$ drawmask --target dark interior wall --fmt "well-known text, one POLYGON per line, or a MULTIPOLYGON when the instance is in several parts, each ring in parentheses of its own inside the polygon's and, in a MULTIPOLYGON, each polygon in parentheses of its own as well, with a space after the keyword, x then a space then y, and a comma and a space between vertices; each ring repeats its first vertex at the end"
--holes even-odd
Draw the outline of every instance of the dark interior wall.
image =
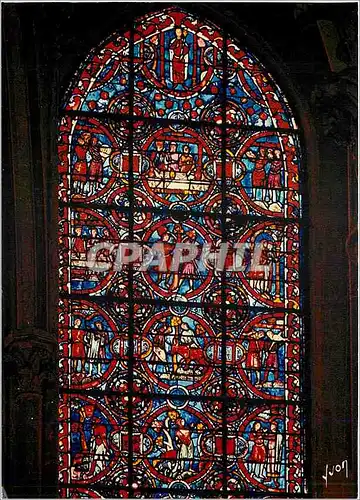
MULTIPOLYGON (((56 372, 57 284, 56 127, 61 99, 77 68, 92 47, 139 14, 165 7, 166 3, 55 3, 48 4, 2 4, 3 94, 3 293, 4 399, 3 406, 4 485, 10 497, 56 497, 56 428, 57 403, 56 372)), ((298 116, 298 121, 303 128, 308 200, 306 210, 309 220, 307 251, 309 321, 308 325, 309 385, 311 392, 310 486, 312 497, 356 497, 356 326, 357 322, 356 293, 357 250, 356 245, 356 213, 357 37, 357 4, 225 3, 188 3, 187 8, 217 23, 221 23, 235 36, 246 39, 274 74, 298 116), (327 486, 322 478, 327 463, 330 467, 345 460, 349 460, 349 478, 342 473, 328 478, 327 486), (319 21, 331 21, 334 28, 328 45, 324 45, 319 21)))

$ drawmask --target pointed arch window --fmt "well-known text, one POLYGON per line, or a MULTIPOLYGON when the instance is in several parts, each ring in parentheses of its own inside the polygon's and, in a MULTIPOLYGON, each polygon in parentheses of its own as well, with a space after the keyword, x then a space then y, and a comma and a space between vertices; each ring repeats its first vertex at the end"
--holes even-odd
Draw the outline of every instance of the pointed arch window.
POLYGON ((59 479, 61 497, 162 497, 177 495, 192 497, 302 495, 306 492, 304 472, 304 418, 302 373, 304 338, 300 269, 302 222, 300 179, 301 175, 299 131, 287 100, 267 70, 252 52, 218 27, 177 7, 139 18, 128 31, 116 33, 91 52, 74 79, 64 103, 58 136, 60 287, 59 312, 60 377, 59 430, 59 479), (157 243, 162 244, 166 265, 174 260, 176 243, 193 244, 213 252, 225 244, 228 251, 222 271, 209 258, 204 266, 197 257, 181 264, 177 272, 154 265, 143 272, 141 265, 157 243), (116 265, 119 248, 128 243, 136 243, 140 254, 131 263, 116 265), (251 265, 257 247, 262 247, 258 268, 251 265), (96 247, 96 263, 88 255, 96 247), (234 265, 241 247, 239 268, 234 265))

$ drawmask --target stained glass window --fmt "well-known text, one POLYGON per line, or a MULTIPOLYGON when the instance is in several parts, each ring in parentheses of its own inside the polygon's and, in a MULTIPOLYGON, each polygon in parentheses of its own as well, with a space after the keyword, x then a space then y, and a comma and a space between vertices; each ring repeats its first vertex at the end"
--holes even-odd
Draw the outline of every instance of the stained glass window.
POLYGON ((306 492, 304 468, 305 453, 303 387, 304 316, 300 279, 302 223, 301 194, 301 157, 299 131, 286 98, 257 57, 220 28, 177 7, 138 19, 128 31, 116 33, 92 52, 81 67, 66 97, 58 133, 60 286, 59 313, 60 374, 59 433, 59 477, 61 497, 175 498, 300 496, 306 492), (190 245, 209 258, 185 258, 172 267, 180 243, 190 245), (227 249, 222 267, 217 259, 223 246, 227 249), (137 254, 135 259, 129 244, 136 244, 137 254), (144 261, 155 263, 159 253, 158 265, 144 266, 144 261), (259 247, 258 266, 252 265, 259 247))

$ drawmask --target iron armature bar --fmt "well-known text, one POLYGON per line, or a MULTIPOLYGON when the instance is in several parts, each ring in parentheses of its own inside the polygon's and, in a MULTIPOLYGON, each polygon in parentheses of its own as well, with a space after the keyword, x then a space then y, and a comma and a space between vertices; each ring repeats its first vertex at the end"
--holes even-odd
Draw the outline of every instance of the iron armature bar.
MULTIPOLYGON (((191 308, 203 311, 207 309, 213 310, 222 308, 221 304, 210 303, 190 301, 185 302, 173 300, 155 299, 138 298, 135 296, 133 300, 134 304, 139 305, 152 305, 162 307, 177 306, 191 308)), ((60 298, 66 300, 71 300, 78 301, 85 300, 96 303, 110 303, 129 304, 129 297, 117 297, 113 295, 97 295, 81 294, 60 292, 60 298)), ((226 304, 225 310, 248 310, 256 313, 292 313, 302 317, 302 309, 278 307, 274 308, 267 306, 240 306, 236 304, 226 304)))
MULTIPOLYGON (((228 434, 227 430, 228 410, 226 395, 227 369, 226 362, 227 338, 226 319, 226 311, 225 307, 226 301, 226 275, 223 269, 221 273, 221 394, 224 398, 222 402, 222 446, 223 488, 223 495, 226 499, 227 483, 227 446, 228 434)), ((226 127, 221 127, 221 220, 221 238, 223 243, 227 241, 226 221, 227 209, 226 168, 226 136, 227 132, 226 127)), ((223 31, 222 69, 222 86, 221 105, 222 123, 226 125, 226 106, 227 70, 227 60, 225 48, 227 41, 226 35, 223 31)))
MULTIPOLYGON (((133 417, 134 413, 133 402, 133 393, 134 373, 133 369, 134 361, 134 298, 133 275, 133 263, 130 263, 128 270, 128 295, 129 299, 128 306, 128 332, 129 336, 128 349, 128 389, 129 393, 128 406, 128 468, 129 496, 133 498, 133 485, 134 481, 133 466, 133 432, 134 426, 133 417)), ((129 186, 129 237, 133 241, 134 233, 134 218, 133 214, 134 208, 134 176, 133 165, 134 147, 133 143, 134 131, 134 123, 131 119, 129 122, 128 134, 129 166, 129 186)), ((130 115, 133 115, 134 107, 134 27, 133 22, 130 29, 129 52, 130 57, 129 78, 129 109, 130 115)))
MULTIPOLYGON (((103 364, 103 365, 121 362, 127 363, 127 357, 125 356, 120 357, 116 355, 112 358, 100 357, 77 356, 75 357, 63 355, 60 359, 71 361, 83 361, 85 362, 90 360, 94 363, 103 364)), ((135 359, 137 365, 140 365, 144 363, 151 367, 170 367, 173 363, 166 361, 144 361, 145 357, 139 355, 135 359)), ((209 358, 208 362, 206 365, 199 363, 194 363, 192 367, 194 369, 201 368, 210 368, 210 367, 216 371, 221 371, 221 361, 215 362, 209 358)), ((228 362, 226 366, 229 373, 237 369, 241 363, 232 361, 234 362, 228 362)), ((298 374, 300 370, 294 369, 286 369, 281 372, 285 375, 292 374, 298 374)), ((147 335, 138 335, 136 340, 148 339, 147 335)), ((294 347, 300 344, 290 341, 285 344, 294 347)), ((250 369, 246 368, 242 370, 249 373, 257 371, 256 369, 250 369)), ((270 401, 277 401, 280 399, 269 396, 270 401)), ((164 391, 159 393, 154 393, 154 395, 158 394, 165 395, 164 391)), ((188 395, 184 395, 184 399, 187 400, 188 395)), ((124 336, 123 338, 125 342, 128 338, 124 336)), ((230 336, 227 340, 234 340, 230 336)), ((192 379, 196 376, 192 372, 192 379)), ((273 369, 269 369, 269 372, 273 372, 273 369)), ((150 394, 148 391, 144 394, 150 394)), ((64 386, 65 390, 68 386, 64 386)), ((178 399, 176 395, 174 399, 178 399)), ((116 389, 115 392, 119 392, 116 389)), ((90 390, 90 388, 85 390, 90 390)), ((266 395, 264 395, 265 399, 266 395)))
MULTIPOLYGON (((120 364, 119 368, 121 373, 121 363, 127 365, 127 357, 115 356, 111 358, 104 358, 94 357, 90 358, 83 356, 76 357, 62 356, 60 359, 75 362, 81 361, 85 362, 90 361, 95 364, 109 365, 120 364)), ((212 368, 214 372, 221 372, 221 361, 213 362, 210 358, 207 364, 197 364, 195 363, 192 365, 193 373, 189 374, 188 379, 193 380, 193 384, 196 383, 194 370, 200 368, 212 368)), ((164 367, 171 368, 171 362, 155 361, 145 361, 141 355, 135 358, 136 364, 135 370, 139 370, 145 362, 150 367, 164 367)), ((228 373, 233 376, 234 372, 241 366, 241 362, 229 362, 226 366, 228 373)), ((300 371, 296 369, 282 370, 282 375, 298 375, 300 371)), ((155 397, 158 395, 163 398, 166 393, 164 391, 160 392, 150 392, 148 391, 143 394, 155 397)), ((270 396, 267 398, 265 393, 260 399, 264 398, 270 401, 278 401, 287 400, 286 398, 282 398, 270 396)), ((178 399, 188 400, 189 395, 179 395, 179 399, 176 395, 171 398, 178 399)), ((248 375, 259 370, 246 368, 242 370, 248 374, 248 375)), ((124 390, 108 389, 118 394, 128 392, 124 390)), ((287 345, 294 347, 298 344, 293 342, 289 342, 287 345)), ((141 340, 147 338, 146 336, 140 336, 136 339, 141 340)), ((136 394, 141 396, 142 392, 138 391, 134 391, 136 394)), ((86 391, 91 391, 92 387, 83 389, 86 391)), ((63 387, 65 391, 69 388, 66 384, 63 387)), ((273 369, 268 369, 269 373, 276 371, 273 369)), ((74 391, 80 390, 84 390, 81 388, 75 388, 74 391)), ((242 396, 238 399, 247 399, 247 397, 242 396)), ((195 393, 195 397, 200 395, 195 393)), ((255 398, 248 397, 248 399, 253 399, 255 398)), ((234 340, 230 338, 226 340, 234 340)), ((127 340, 125 336, 125 341, 127 340)))
MULTIPOLYGON (((255 403, 257 404, 262 401, 267 404, 287 404, 291 405, 299 402, 305 400, 305 396, 297 394, 296 400, 282 397, 276 399, 270 395, 267 397, 265 393, 262 397, 240 396, 232 396, 226 393, 222 396, 211 396, 198 394, 174 396, 163 392, 141 392, 141 388, 139 391, 133 390, 133 394, 139 399, 155 399, 159 400, 163 399, 175 401, 218 401, 222 400, 230 402, 234 402, 239 401, 251 404, 255 403)), ((61 389, 63 393, 76 394, 81 393, 93 395, 110 394, 120 396, 129 396, 129 391, 122 389, 110 389, 112 388, 98 390, 91 388, 72 388, 65 385, 61 389)), ((121 371, 121 363, 127 365, 127 359, 114 357, 110 360, 92 358, 91 361, 100 365, 120 365, 120 373, 121 371)), ((237 365, 231 365, 227 366, 227 371, 233 378, 234 372, 238 370, 240 363, 237 365)), ((221 372, 221 364, 212 366, 210 360, 206 368, 212 367, 215 374, 221 372)), ((141 358, 138 358, 134 371, 140 371, 143 366, 144 362, 141 358)), ((87 362, 90 358, 82 358, 61 358, 62 360, 73 361, 73 360, 87 362)), ((299 372, 286 370, 282 373, 285 377, 289 375, 298 376, 299 372)), ((167 367, 170 366, 159 362, 154 368, 162 366, 167 367)), ((202 365, 193 365, 194 369, 204 367, 203 363, 202 365)), ((249 372, 254 372, 257 370, 243 370, 249 372)), ((275 370, 269 370, 270 374, 275 370)), ((247 376, 252 374, 248 372, 247 376)))
MULTIPOLYGON (((135 244, 142 248, 149 250, 152 246, 161 242, 158 241, 154 242, 147 239, 138 240, 134 241, 128 237, 120 238, 111 237, 106 240, 99 238, 92 240, 101 243, 106 242, 114 245, 113 250, 116 250, 120 244, 135 244)), ((191 277, 205 277, 212 273, 216 276, 219 270, 215 265, 213 267, 205 268, 191 273, 191 277)), ((102 270, 98 269, 96 271, 102 273, 107 271, 112 272, 122 271, 127 268, 128 263, 124 263, 119 267, 116 266, 116 261, 114 260, 107 263, 111 265, 102 270)), ((235 254, 234 250, 241 248, 237 246, 239 242, 235 235, 231 238, 222 242, 228 244, 227 252, 231 254, 235 254)), ((229 267, 226 271, 229 275, 233 275, 238 272, 246 272, 244 268, 235 268, 229 267)), ((279 257, 283 258, 293 256, 298 252, 292 251, 280 251, 279 257)), ((210 242, 205 242, 211 245, 209 249, 213 250, 217 249, 218 240, 214 239, 210 242)), ((165 271, 168 274, 182 274, 181 270, 173 270, 171 268, 165 271)), ((69 241, 75 236, 67 232, 65 232, 61 235, 69 241)), ((198 244, 196 244, 197 253, 194 259, 200 257, 202 246, 198 244)), ((250 250, 249 246, 251 242, 247 241, 243 242, 244 248, 250 250)), ((91 256, 89 261, 86 265, 91 268, 94 263, 91 256)), ((156 272, 156 266, 150 266, 150 263, 146 268, 141 270, 142 272, 147 270, 148 267, 155 267, 154 271, 156 272)), ((283 279, 275 279, 274 282, 283 282, 283 279)), ((140 267, 140 261, 137 260, 136 267, 140 267)), ((259 278, 259 282, 267 279, 265 278, 259 278)), ((174 250, 175 248, 175 243, 171 243, 174 250)), ((93 253, 88 253, 89 258, 93 253)), ((288 280, 289 283, 295 280, 288 280)), ((88 240, 85 237, 83 241, 88 240)), ((77 267, 76 263, 73 267, 77 267)))
POLYGON ((79 119, 93 118, 99 120, 109 120, 115 122, 142 122, 151 123, 155 125, 166 126, 177 125, 190 127, 194 129, 197 129, 205 127, 223 129, 232 129, 248 131, 254 133, 261 132, 265 132, 292 135, 298 135, 300 130, 291 128, 268 127, 249 125, 245 125, 240 123, 236 124, 230 124, 225 121, 218 123, 200 120, 196 121, 189 119, 183 120, 155 117, 149 117, 131 114, 120 114, 91 111, 70 110, 62 109, 60 112, 61 116, 67 116, 79 119))
MULTIPOLYGON (((156 215, 163 215, 163 216, 184 218, 183 222, 191 218, 200 219, 204 217, 208 217, 216 220, 225 221, 228 225, 232 220, 234 224, 238 222, 244 224, 248 222, 264 222, 286 224, 297 224, 301 226, 303 223, 302 218, 292 218, 275 216, 259 215, 248 215, 229 213, 225 213, 225 219, 221 212, 220 213, 216 212, 198 211, 192 209, 186 210, 178 210, 167 208, 145 207, 138 207, 134 206, 134 214, 148 213, 156 215)), ((108 204, 99 202, 93 202, 87 203, 79 201, 73 201, 67 202, 60 200, 58 205, 61 207, 67 207, 75 209, 81 208, 86 209, 110 210, 130 216, 130 209, 127 207, 119 207, 118 205, 111 203, 108 204)))
MULTIPOLYGON (((213 463, 218 463, 217 461, 210 457, 211 458, 196 458, 195 461, 212 464, 213 463)), ((166 461, 173 462, 178 462, 176 461, 185 462, 189 460, 186 458, 168 457, 167 456, 166 461)), ((136 456, 138 457, 136 458, 142 460, 147 458, 146 454, 140 454, 136 456)), ((93 455, 94 458, 103 457, 103 455, 98 453, 99 454, 95 453, 93 455)), ((259 463, 255 460, 247 460, 244 462, 249 463, 259 463)), ((279 461, 274 462, 278 464, 282 464, 285 462, 282 460, 280 461, 279 461)), ((219 429, 213 428, 212 431, 216 431, 219 429)), ((289 436, 294 436, 290 434, 289 436)), ((83 454, 86 455, 86 453, 83 454)))
POLYGON ((158 393, 145 393, 125 391, 119 392, 118 390, 104 389, 96 389, 92 388, 86 389, 75 389, 63 387, 60 390, 61 393, 75 396, 84 395, 96 397, 99 396, 113 396, 120 397, 118 395, 130 397, 130 395, 140 400, 173 401, 203 402, 214 402, 233 403, 242 408, 263 406, 264 407, 274 407, 278 408, 293 407, 299 405, 301 401, 301 399, 295 401, 288 399, 273 399, 264 397, 260 398, 242 398, 235 396, 230 396, 225 393, 224 395, 218 396, 187 395, 181 394, 175 396, 170 394, 158 393))

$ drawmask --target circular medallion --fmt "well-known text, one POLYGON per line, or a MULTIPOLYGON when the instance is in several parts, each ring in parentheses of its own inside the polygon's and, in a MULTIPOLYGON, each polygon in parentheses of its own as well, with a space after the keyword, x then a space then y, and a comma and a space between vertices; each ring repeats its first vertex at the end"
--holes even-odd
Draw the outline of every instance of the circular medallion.
POLYGON ((200 225, 192 221, 180 224, 175 223, 170 219, 165 219, 158 222, 145 234, 144 241, 147 241, 150 248, 157 244, 162 245, 163 254, 161 257, 161 263, 153 266, 151 264, 143 274, 145 279, 150 286, 158 295, 168 298, 181 295, 188 300, 201 294, 207 287, 213 278, 213 271, 205 268, 202 264, 200 257, 201 251, 205 243, 212 244, 208 235, 200 225), (180 252, 186 253, 194 250, 194 257, 187 262, 180 262, 180 252), (178 244, 182 244, 183 248, 179 250, 178 244))
MULTIPOLYGON (((72 304, 71 315, 71 329, 69 330, 70 352, 71 359, 67 360, 71 387, 77 389, 86 389, 100 387, 106 382, 116 365, 116 360, 108 346, 114 338, 119 330, 119 326, 99 305, 82 300, 81 302, 72 304)), ((124 321, 124 317, 118 316, 117 320, 119 324, 124 321)))
POLYGON ((88 202, 100 199, 100 201, 115 182, 115 173, 111 166, 110 158, 118 151, 119 146, 116 142, 110 131, 95 119, 90 119, 85 122, 78 120, 72 134, 72 139, 69 148, 69 156, 70 160, 69 173, 71 176, 71 198, 76 201, 84 201, 88 202))
MULTIPOLYGON (((227 99, 225 117, 226 125, 230 127, 226 131, 226 139, 227 147, 237 146, 243 142, 246 136, 246 132, 241 127, 241 125, 247 124, 247 119, 243 110, 234 102, 227 99)), ((209 126, 203 124, 204 136, 209 140, 218 148, 220 147, 222 136, 222 128, 213 125, 222 125, 223 121, 223 101, 217 100, 206 106, 201 115, 200 120, 203 122, 209 122, 209 126)))
MULTIPOLYGON (((143 139, 148 136, 151 130, 151 123, 147 120, 142 120, 142 118, 149 118, 155 116, 155 112, 151 103, 142 95, 136 92, 133 94, 133 115, 139 117, 139 121, 136 120, 133 122, 132 133, 135 140, 143 139)), ((110 102, 108 108, 108 113, 119 115, 125 115, 123 122, 109 120, 109 127, 115 136, 124 141, 129 141, 129 134, 128 115, 130 115, 130 100, 128 91, 123 93, 124 94, 119 95, 110 102)))
POLYGON ((244 174, 240 177, 235 177, 235 185, 240 189, 241 195, 247 205, 261 215, 283 217, 285 209, 285 197, 286 179, 285 170, 286 166, 284 160, 282 140, 274 132, 262 131, 253 134, 246 140, 241 145, 236 154, 236 160, 244 174))
POLYGON ((179 316, 166 311, 155 314, 145 325, 142 337, 151 343, 151 352, 141 358, 141 365, 153 382, 161 389, 172 392, 177 388, 185 394, 190 390, 200 387, 211 375, 212 367, 205 355, 206 349, 213 336, 213 332, 208 324, 199 316, 191 312, 179 316))
POLYGON ((144 161, 141 168, 143 185, 150 197, 163 205, 169 206, 179 202, 189 207, 198 205, 205 201, 211 193, 214 187, 214 157, 212 152, 201 135, 195 130, 187 127, 180 135, 169 128, 160 128, 145 141, 142 151, 146 151, 147 165, 144 161))
POLYGON ((247 296, 240 286, 230 283, 225 286, 224 292, 223 293, 221 285, 213 285, 206 293, 204 299, 205 303, 213 304, 218 307, 207 308, 205 312, 211 323, 215 325, 220 331, 223 321, 223 316, 222 305, 226 307, 225 314, 226 330, 231 331, 240 327, 248 317, 248 300, 247 296), (223 305, 223 299, 226 301, 223 305))
POLYGON ((268 407, 260 407, 250 412, 241 422, 237 432, 239 433, 246 444, 242 455, 238 457, 238 466, 248 483, 261 490, 282 491, 285 489, 285 469, 284 465, 285 455, 285 421, 284 410, 274 407, 269 410, 268 407), (269 445, 274 451, 265 459, 269 445))
MULTIPOLYGON (((107 294, 111 297, 122 299, 121 301, 111 301, 108 306, 115 318, 119 314, 126 315, 128 310, 129 285, 126 278, 117 278, 111 282, 107 289, 107 294)), ((141 325, 144 317, 152 315, 154 311, 154 306, 151 304, 138 302, 138 300, 142 298, 150 299, 154 298, 152 292, 146 284, 136 277, 133 277, 133 290, 134 296, 137 300, 133 307, 135 325, 141 325)))
MULTIPOLYGON (((119 394, 109 394, 105 395, 105 400, 108 406, 115 415, 124 416, 128 410, 129 401, 128 390, 128 373, 125 369, 121 371, 117 371, 109 380, 108 389, 114 393, 116 392, 119 394)), ((149 395, 153 390, 152 386, 138 371, 134 370, 133 377, 133 391, 134 395, 132 397, 132 413, 134 418, 142 418, 150 413, 152 406, 152 399, 141 398, 135 394, 149 395)))
MULTIPOLYGON (((242 221, 241 228, 239 228, 239 224, 235 222, 232 218, 236 219, 236 216, 244 216, 248 214, 248 210, 245 203, 240 196, 231 193, 227 193, 224 202, 226 208, 225 212, 228 217, 228 223, 226 227, 226 230, 228 237, 234 237, 237 232, 242 231, 248 224, 246 220, 242 221)), ((206 214, 204 217, 206 224, 211 233, 219 237, 222 237, 221 220, 223 198, 221 192, 212 197, 206 204, 204 210, 206 214)))
MULTIPOLYGON (((286 307, 285 300, 285 288, 287 293, 287 299, 292 299, 298 308, 298 302, 299 288, 290 284, 285 285, 285 269, 290 259, 287 255, 285 248, 286 241, 291 241, 286 238, 287 234, 287 227, 277 222, 262 222, 251 227, 241 236, 239 242, 248 246, 251 258, 242 271, 236 271, 237 276, 241 279, 241 283, 252 298, 272 307, 286 307)), ((294 255, 294 265, 298 267, 298 263, 295 262, 298 257, 294 255)))
POLYGON ((145 80, 149 81, 158 89, 163 91, 167 95, 179 98, 191 97, 209 84, 212 78, 215 66, 221 58, 218 48, 208 39, 198 37, 193 27, 189 26, 166 29, 162 34, 155 34, 149 39, 144 40, 143 51, 146 56, 142 61, 141 70, 145 80), (193 64, 198 58, 202 59, 202 64, 193 64), (189 59, 190 50, 195 51, 194 55, 189 59), (162 54, 158 53, 161 46, 162 54))
POLYGON ((111 281, 114 276, 114 272, 112 269, 117 246, 120 240, 119 236, 107 218, 97 211, 89 209, 74 209, 71 224, 72 233, 70 259, 71 263, 70 270, 70 276, 71 292, 82 294, 86 293, 93 294, 101 290, 111 281))
POLYGON ((205 431, 210 430, 212 426, 205 416, 197 410, 191 407, 178 410, 162 406, 153 413, 147 422, 144 431, 149 438, 150 446, 144 450, 145 464, 154 476, 167 484, 184 480, 188 483, 192 483, 204 476, 213 465, 204 454, 201 443, 205 431), (175 460, 178 456, 187 460, 175 460), (164 443, 167 443, 166 449, 164 443))
MULTIPOLYGON (((116 206, 116 209, 111 212, 114 219, 120 226, 129 229, 129 217, 127 213, 130 206, 130 197, 129 188, 126 186, 114 190, 109 197, 107 203, 116 206)), ((136 205, 133 223, 133 228, 135 232, 145 228, 149 226, 153 219, 153 215, 149 212, 138 211, 144 208, 151 209, 153 205, 150 198, 140 191, 134 188, 133 194, 133 198, 136 205)))
MULTIPOLYGON (((244 382, 250 391, 253 397, 272 399, 284 399, 285 395, 285 365, 284 358, 288 359, 288 370, 291 366, 292 357, 286 351, 286 340, 283 336, 285 330, 283 313, 265 313, 256 316, 252 319, 244 326, 238 343, 241 350, 241 354, 236 361, 236 367, 239 376, 244 382)), ((297 359, 299 353, 292 355, 297 359)))
POLYGON ((69 437, 72 443, 71 450, 71 481, 82 484, 86 483, 99 481, 109 474, 119 457, 119 453, 112 448, 110 438, 112 431, 118 424, 113 417, 108 409, 94 399, 86 396, 69 396, 69 401, 65 404, 70 404, 70 422, 65 423, 68 427, 69 437))

